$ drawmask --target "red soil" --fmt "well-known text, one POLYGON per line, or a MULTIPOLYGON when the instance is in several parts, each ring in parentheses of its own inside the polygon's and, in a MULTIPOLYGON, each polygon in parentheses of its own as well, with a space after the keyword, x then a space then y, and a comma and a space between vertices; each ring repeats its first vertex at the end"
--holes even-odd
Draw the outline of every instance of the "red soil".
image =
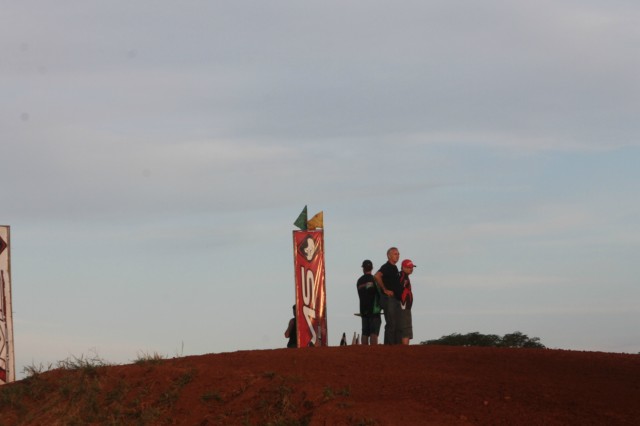
MULTIPOLYGON (((92 386, 99 389, 93 415, 96 424, 272 425, 543 425, 640 425, 640 355, 537 349, 520 349, 430 346, 380 346, 373 347, 358 346, 247 351, 187 357, 132 365, 101 367, 92 377, 92 386)), ((50 395, 39 398, 23 397, 22 406, 2 404, 3 424, 51 425, 90 422, 82 413, 85 402, 59 390, 70 380, 64 376, 86 372, 56 370, 40 376, 49 386, 50 395)), ((27 380, 6 386, 27 386, 27 380)))

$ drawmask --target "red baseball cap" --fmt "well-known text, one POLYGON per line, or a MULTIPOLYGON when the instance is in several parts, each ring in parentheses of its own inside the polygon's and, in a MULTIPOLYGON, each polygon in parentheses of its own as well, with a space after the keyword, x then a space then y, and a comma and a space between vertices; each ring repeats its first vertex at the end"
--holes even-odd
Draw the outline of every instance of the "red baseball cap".
POLYGON ((403 260, 401 265, 403 269, 404 268, 407 267, 412 268, 416 267, 410 259, 406 259, 404 260, 403 260))

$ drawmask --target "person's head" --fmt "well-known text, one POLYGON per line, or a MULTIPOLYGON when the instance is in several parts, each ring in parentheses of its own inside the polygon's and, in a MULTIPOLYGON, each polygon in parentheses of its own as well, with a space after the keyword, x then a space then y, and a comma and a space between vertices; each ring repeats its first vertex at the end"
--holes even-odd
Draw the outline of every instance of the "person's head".
POLYGON ((414 271, 412 270, 416 267, 410 259, 406 259, 402 261, 401 266, 402 270, 405 274, 409 275, 414 271))
POLYGON ((362 264, 363 272, 365 273, 369 273, 372 271, 373 267, 371 260, 366 259, 368 260, 364 260, 362 264))
POLYGON ((391 264, 395 264, 398 262, 400 255, 399 251, 396 247, 392 247, 387 250, 387 256, 388 260, 391 264))
POLYGON ((296 305, 295 303, 292 307, 294 318, 296 315, 296 305))

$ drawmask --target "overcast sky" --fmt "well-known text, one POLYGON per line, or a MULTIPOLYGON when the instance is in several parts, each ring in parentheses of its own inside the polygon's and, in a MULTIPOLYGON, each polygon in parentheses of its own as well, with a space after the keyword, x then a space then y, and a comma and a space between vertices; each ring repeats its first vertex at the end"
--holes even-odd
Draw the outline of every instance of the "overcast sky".
POLYGON ((306 204, 311 216, 322 209, 325 222, 328 329, 330 345, 337 345, 342 333, 360 332, 356 286, 362 260, 370 257, 377 271, 390 245, 414 261, 414 343, 457 332, 506 333, 520 331, 552 348, 636 353, 640 351, 640 166, 640 5, 635 1, 264 1, 0 1, 0 224, 11 226, 15 348, 18 376, 25 365, 54 362, 94 351, 111 363, 132 362, 139 353, 157 352, 169 356, 285 347, 284 334, 294 297, 292 223, 306 204))

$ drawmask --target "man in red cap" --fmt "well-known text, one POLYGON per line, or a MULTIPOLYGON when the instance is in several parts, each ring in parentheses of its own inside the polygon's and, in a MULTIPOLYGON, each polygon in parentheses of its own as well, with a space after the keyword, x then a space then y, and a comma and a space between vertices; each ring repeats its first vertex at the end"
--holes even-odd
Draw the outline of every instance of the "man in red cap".
POLYGON ((411 309, 413 301, 413 297, 410 280, 409 276, 412 274, 414 268, 416 267, 410 259, 406 259, 401 262, 400 282, 402 286, 402 292, 400 302, 400 310, 398 316, 397 332, 402 344, 408 345, 410 340, 413 338, 412 323, 411 309))

